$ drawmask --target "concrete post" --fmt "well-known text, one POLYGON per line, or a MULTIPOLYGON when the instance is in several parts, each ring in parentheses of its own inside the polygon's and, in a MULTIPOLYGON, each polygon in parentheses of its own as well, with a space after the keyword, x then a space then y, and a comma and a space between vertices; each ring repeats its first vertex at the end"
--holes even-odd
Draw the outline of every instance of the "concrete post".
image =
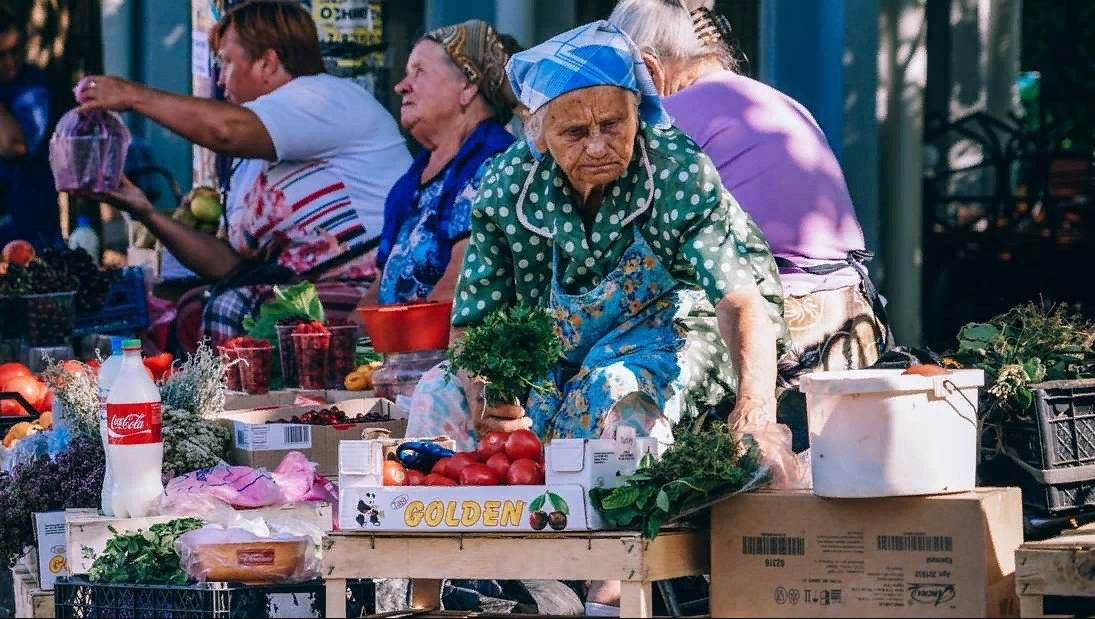
POLYGON ((880 193, 882 212, 881 246, 883 258, 882 289, 889 302, 889 314, 897 341, 902 344, 917 344, 922 340, 921 291, 923 210, 922 205, 922 147, 924 96, 927 64, 925 11, 927 0, 881 0, 880 6, 878 107, 880 122, 880 193))

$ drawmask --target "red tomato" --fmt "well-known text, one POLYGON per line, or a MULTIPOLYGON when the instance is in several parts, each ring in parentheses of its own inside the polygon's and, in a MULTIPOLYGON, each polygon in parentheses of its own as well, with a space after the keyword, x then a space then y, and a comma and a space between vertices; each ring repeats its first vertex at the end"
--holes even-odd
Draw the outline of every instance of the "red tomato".
POLYGON ((400 462, 393 460, 386 460, 384 463, 383 478, 383 486, 401 486, 405 485, 406 477, 406 470, 400 462))
POLYGON ((480 441, 477 447, 477 454, 480 461, 485 462, 494 455, 500 453, 504 452, 508 434, 501 432, 493 431, 487 433, 480 441))
POLYGON ((481 486, 489 486, 498 485, 500 479, 497 473, 489 467, 484 464, 475 463, 469 465, 463 469, 460 475, 459 480, 460 485, 481 486))
POLYGON ((544 483, 544 469, 539 463, 530 459, 518 459, 510 466, 506 476, 506 483, 509 485, 540 485, 544 483))
POLYGON ((20 376, 31 376, 32 374, 26 366, 20 363, 12 362, 0 364, 0 385, 6 383, 8 379, 20 376))
POLYGON ((447 464, 451 457, 443 457, 437 460, 431 469, 430 473, 434 474, 438 474, 444 476, 446 473, 447 464))
POLYGON ((36 378, 32 376, 16 376, 3 383, 2 391, 17 392, 22 394, 29 404, 36 409, 41 410, 42 402, 46 395, 48 390, 44 384, 36 378))
POLYGON ((486 462, 486 466, 492 469, 498 476, 500 480, 504 480, 512 461, 503 453, 497 453, 490 457, 486 462))
POLYGON ((0 416, 8 417, 17 416, 27 416, 29 415, 19 403, 12 399, 5 399, 0 402, 0 416))
POLYGON ((406 471, 405 482, 405 486, 422 486, 427 475, 414 469, 409 469, 406 471))
POLYGON ((428 486, 456 486, 457 482, 445 476, 435 473, 431 473, 424 478, 423 485, 428 486))
POLYGON ((505 453, 511 460, 515 461, 523 459, 530 459, 538 462, 542 462, 542 446, 538 437, 532 432, 528 430, 519 430, 510 434, 505 444, 505 453))
POLYGON ((87 366, 92 369, 95 374, 99 374, 98 373, 101 367, 100 360, 92 358, 94 359, 89 359, 86 363, 87 366))
POLYGON ((477 455, 473 452, 460 452, 450 458, 445 469, 444 474, 451 479, 458 480, 461 473, 466 466, 478 463, 477 455))
POLYGON ((170 368, 173 361, 173 355, 170 353, 164 353, 150 357, 146 357, 143 361, 145 366, 154 374, 157 379, 161 377, 170 368))
POLYGON ((41 402, 41 406, 39 409, 40 412, 52 411, 53 407, 53 392, 47 388, 46 393, 41 402))

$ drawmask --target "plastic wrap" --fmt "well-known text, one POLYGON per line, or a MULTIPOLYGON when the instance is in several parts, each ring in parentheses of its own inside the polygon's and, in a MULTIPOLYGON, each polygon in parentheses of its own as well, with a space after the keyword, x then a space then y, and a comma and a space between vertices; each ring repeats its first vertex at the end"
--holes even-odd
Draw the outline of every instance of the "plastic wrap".
POLYGON ((174 543, 182 567, 187 574, 198 581, 235 581, 249 583, 296 583, 319 578, 321 565, 319 547, 312 536, 294 534, 273 529, 258 532, 240 527, 225 528, 214 523, 180 536, 174 543))
POLYGON ((106 110, 86 110, 74 109, 65 114, 59 121, 51 139, 49 157, 57 191, 85 190, 96 192, 109 191, 120 186, 127 152, 131 141, 130 133, 118 115, 106 110))
POLYGON ((288 452, 274 472, 243 466, 233 466, 223 463, 176 477, 168 482, 162 495, 154 508, 155 513, 163 514, 180 513, 197 513, 207 520, 218 520, 207 516, 222 511, 225 505, 237 508, 251 508, 290 504, 308 501, 326 501, 337 505, 337 488, 327 480, 315 473, 316 465, 300 452, 288 452))

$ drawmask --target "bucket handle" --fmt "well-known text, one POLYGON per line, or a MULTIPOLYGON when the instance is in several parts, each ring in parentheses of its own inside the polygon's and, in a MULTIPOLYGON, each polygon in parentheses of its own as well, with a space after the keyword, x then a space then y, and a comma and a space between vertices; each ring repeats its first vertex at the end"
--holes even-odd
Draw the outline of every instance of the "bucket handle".
MULTIPOLYGON (((933 395, 939 399, 949 399, 949 396, 956 393, 970 405, 976 418, 977 412, 977 405, 972 402, 950 379, 944 376, 937 376, 933 378, 933 395)), ((971 423, 976 427, 978 424, 976 420, 970 420, 959 414, 961 418, 971 423)))

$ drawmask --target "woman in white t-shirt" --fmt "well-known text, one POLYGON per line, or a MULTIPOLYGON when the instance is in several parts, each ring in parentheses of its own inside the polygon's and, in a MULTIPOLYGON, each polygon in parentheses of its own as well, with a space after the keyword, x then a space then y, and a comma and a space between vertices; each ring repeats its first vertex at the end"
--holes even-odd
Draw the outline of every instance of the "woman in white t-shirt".
MULTIPOLYGON (((210 45, 221 66, 220 83, 229 102, 172 94, 114 77, 90 76, 77 86, 77 98, 85 107, 138 112, 197 144, 237 158, 226 202, 227 235, 219 239, 189 228, 157 211, 131 183, 98 198, 122 208, 147 227, 183 265, 206 279, 237 281, 241 286, 218 286, 218 297, 205 301, 204 332, 219 339, 240 333, 243 316, 258 310, 265 287, 242 284, 266 284, 290 274, 320 282, 337 298, 333 313, 350 312, 372 278, 370 250, 381 231, 385 196, 412 160, 394 119, 372 96, 352 82, 325 74, 315 26, 308 11, 296 3, 261 1, 245 3, 226 13, 210 34, 210 45), (279 226, 258 226, 263 217, 256 206, 279 204, 279 226), (302 192, 303 184, 328 191, 330 201, 302 192), (321 238, 324 251, 308 250, 321 238), (328 259, 341 256, 333 266, 328 259)), ((185 317, 195 310, 180 303, 180 342, 191 349, 185 317)), ((192 304, 208 295, 188 294, 192 304)))

